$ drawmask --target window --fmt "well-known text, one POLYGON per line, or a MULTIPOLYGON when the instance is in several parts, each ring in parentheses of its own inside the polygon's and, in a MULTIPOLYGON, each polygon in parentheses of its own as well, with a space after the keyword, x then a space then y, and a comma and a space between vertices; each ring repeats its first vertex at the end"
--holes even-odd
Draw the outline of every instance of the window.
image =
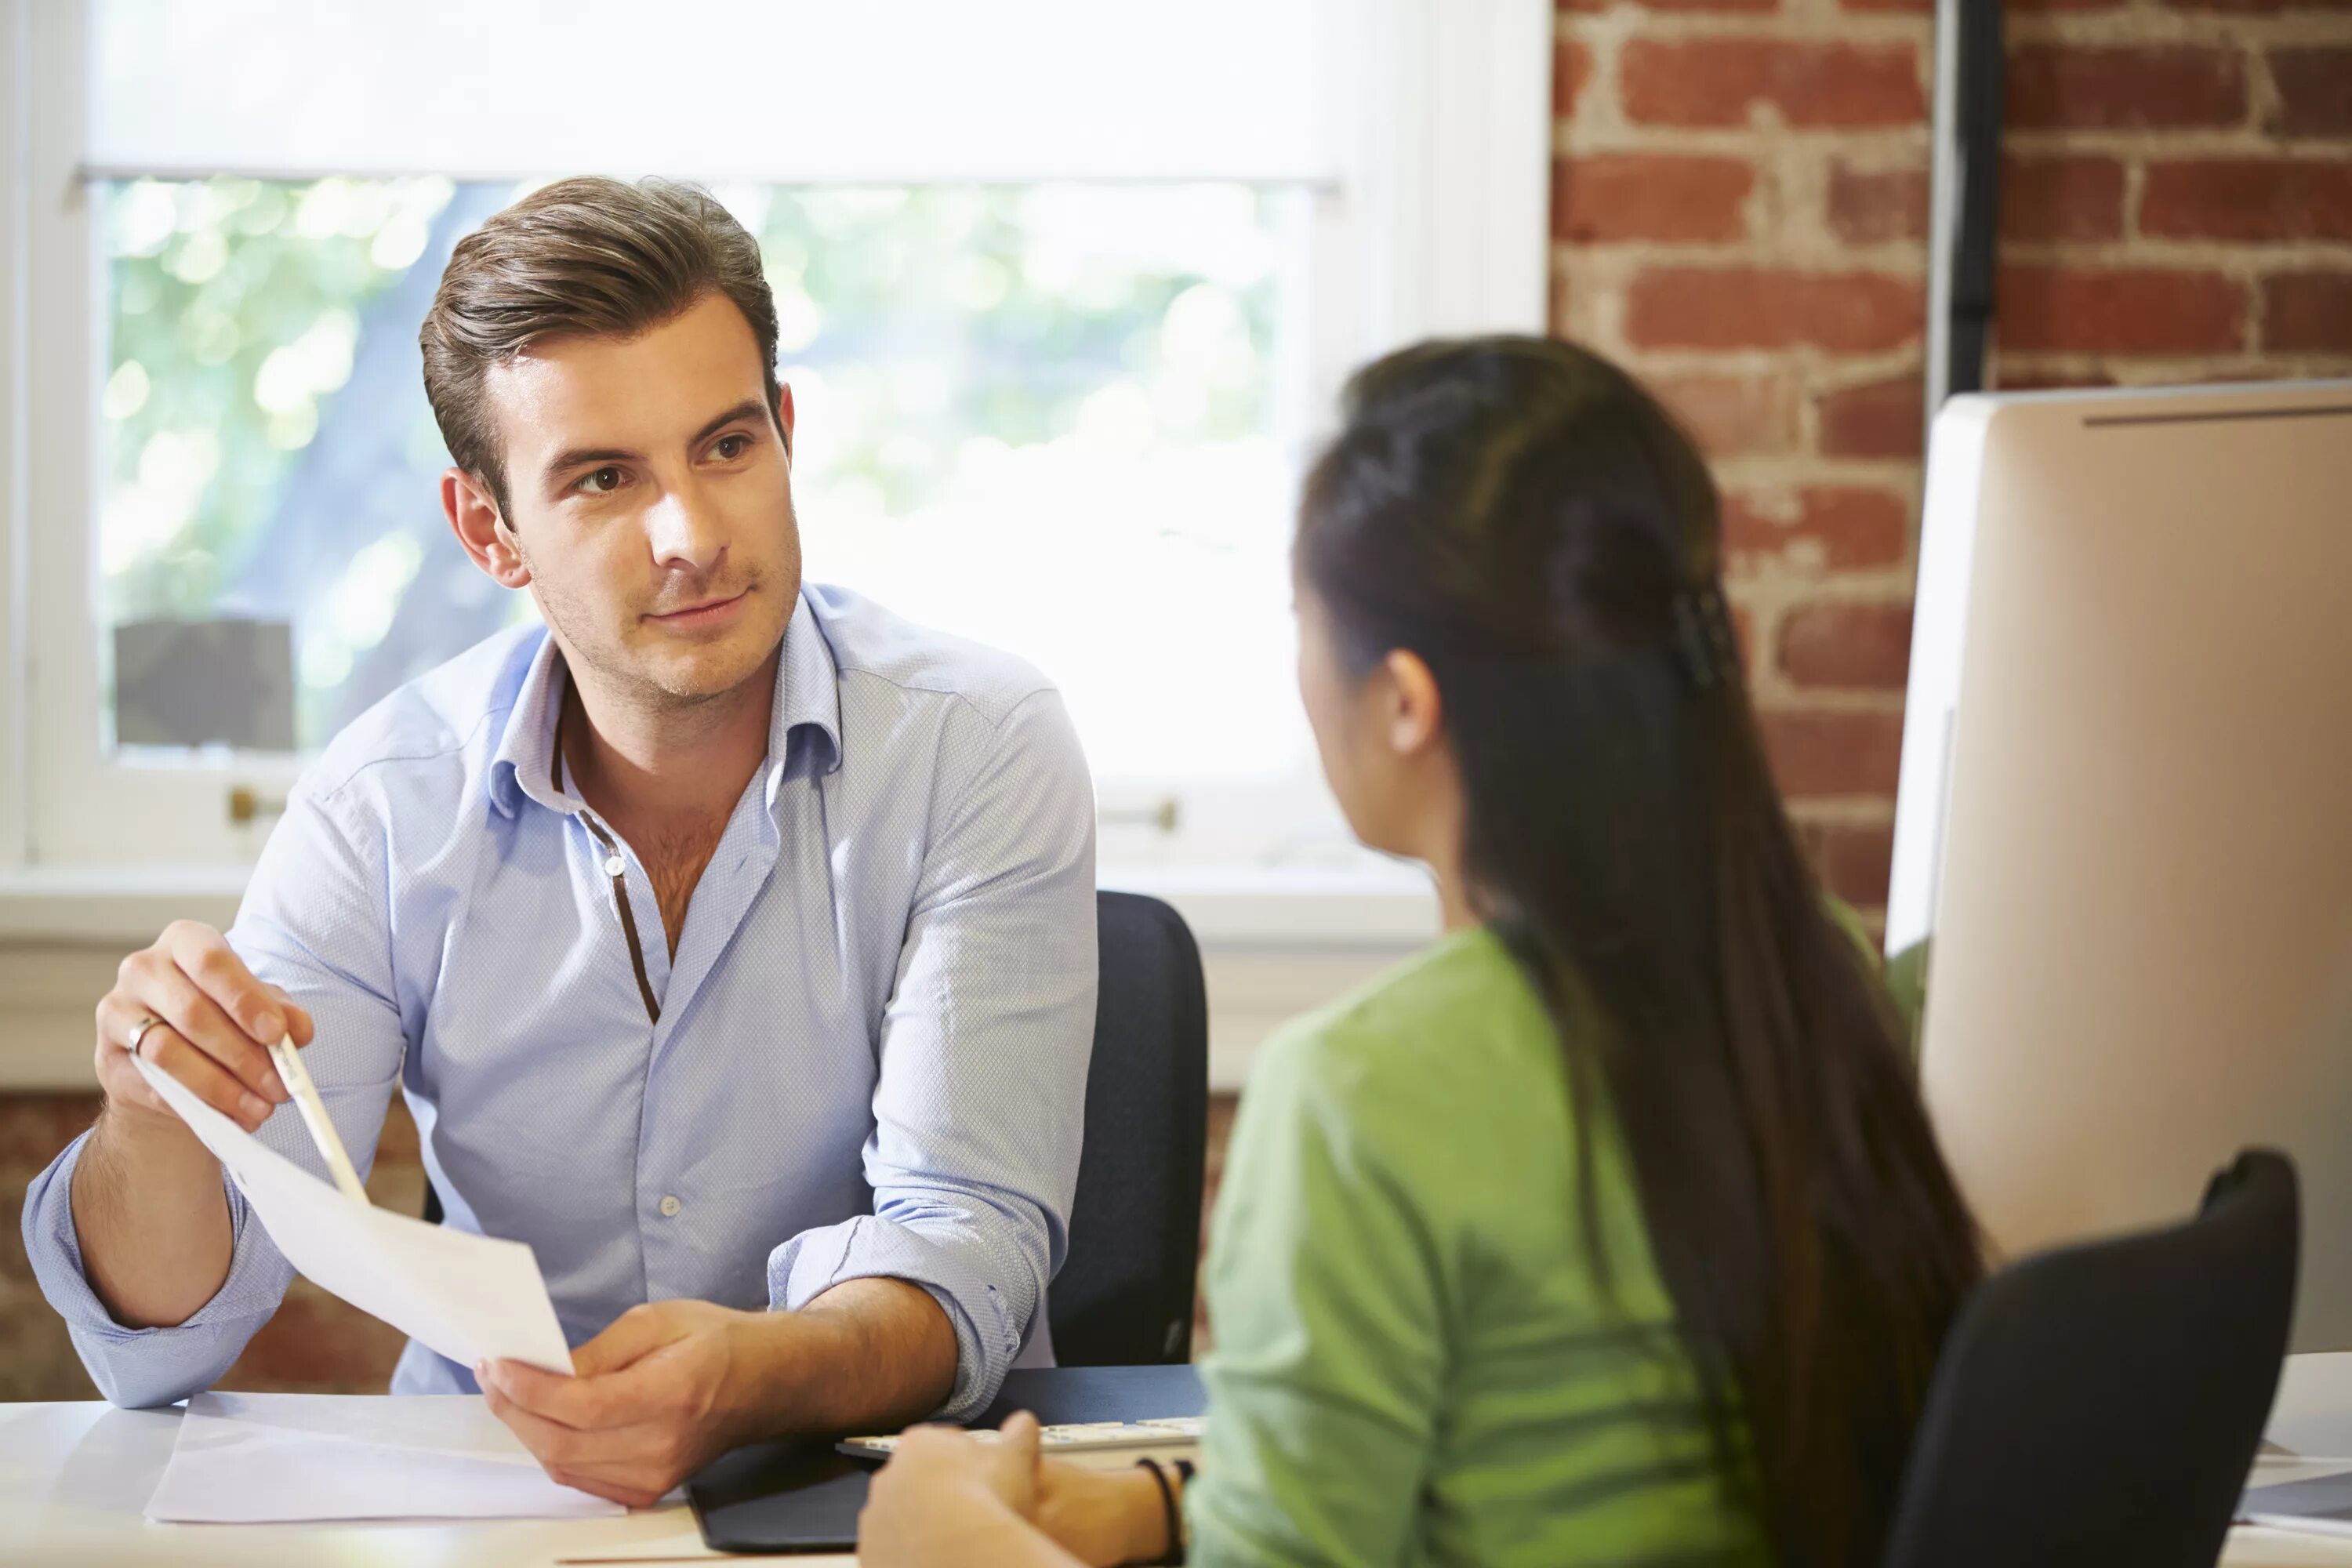
POLYGON ((852 585, 911 617, 1024 653, 1062 684, 1098 776, 1107 860, 1215 868, 1355 863, 1320 788, 1289 681, 1286 544, 1297 472, 1349 366, 1426 331, 1541 325, 1549 9, 1538 0, 1227 0, 1188 6, 922 0, 851 8, 801 2, 671 10, 595 0, 549 33, 533 6, 436 1, 389 11, 263 0, 195 8, 140 0, 16 5, 8 14, 30 82, 27 218, 11 266, 27 285, 29 491, 21 511, 32 700, 12 718, 26 740, 26 851, 47 864, 247 857, 302 756, 390 689, 531 609, 472 570, 440 521, 435 482, 446 459, 421 393, 415 331, 453 242, 545 171, 652 169, 705 180, 762 243, 802 424, 795 479, 809 577, 852 585))

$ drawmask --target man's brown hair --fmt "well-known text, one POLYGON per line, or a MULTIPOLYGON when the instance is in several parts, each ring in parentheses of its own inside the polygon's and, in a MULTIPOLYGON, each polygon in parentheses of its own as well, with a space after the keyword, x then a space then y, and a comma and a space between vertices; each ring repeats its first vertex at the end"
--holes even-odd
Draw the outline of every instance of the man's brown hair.
POLYGON ((654 178, 635 184, 593 175, 568 179, 541 188, 493 216, 457 245, 420 331, 425 389, 455 465, 488 483, 503 516, 509 511, 503 458, 483 394, 487 371, 544 340, 562 336, 633 337, 679 315, 710 293, 721 293, 740 310, 759 345, 766 398, 772 412, 777 401, 777 317, 756 242, 719 203, 699 186, 654 178))

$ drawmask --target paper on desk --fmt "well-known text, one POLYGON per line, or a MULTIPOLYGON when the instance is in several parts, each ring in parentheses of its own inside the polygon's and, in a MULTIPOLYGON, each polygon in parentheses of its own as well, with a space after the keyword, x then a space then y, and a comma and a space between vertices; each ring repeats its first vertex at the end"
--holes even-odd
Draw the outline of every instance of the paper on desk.
POLYGON ((2254 1513, 2242 1516, 2237 1522, 2289 1532, 2335 1537, 2352 1537, 2352 1522, 2326 1518, 2254 1513))
POLYGON ((2252 1474, 2254 1480, 2285 1468, 2305 1469, 2336 1466, 2336 1472, 2305 1476, 2300 1479, 2250 1485, 2241 1499, 2238 1519, 2242 1522, 2283 1531, 2336 1536, 2352 1536, 2352 1460, 2296 1457, 2291 1459, 2259 1458, 2252 1474))
POLYGON ((296 1269, 328 1291, 394 1326, 462 1366, 503 1357, 568 1375, 573 1371, 570 1352, 531 1250, 523 1243, 476 1236, 354 1201, 258 1142, 152 1064, 133 1054, 136 1068, 228 1170, 269 1237, 296 1269))
POLYGON ((194 1522, 264 1522, 356 1519, 425 1518, 442 1519, 601 1517, 624 1514, 625 1507, 554 1482, 479 1397, 461 1395, 367 1396, 201 1394, 191 1398, 172 1456, 144 1512, 152 1520, 194 1522))

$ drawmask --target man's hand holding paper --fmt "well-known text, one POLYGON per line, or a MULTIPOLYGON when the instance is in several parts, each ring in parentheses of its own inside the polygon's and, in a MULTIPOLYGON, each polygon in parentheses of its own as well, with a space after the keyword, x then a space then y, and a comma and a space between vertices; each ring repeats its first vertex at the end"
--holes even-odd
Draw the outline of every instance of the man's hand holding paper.
POLYGON ((689 1300, 675 1300, 635 1307, 574 1353, 572 1376, 556 1375, 520 1362, 488 1363, 475 1369, 489 1406, 559 1482, 631 1506, 648 1507, 709 1459, 733 1444, 766 1434, 752 1392, 765 1351, 763 1316, 689 1300))
POLYGON ((837 1430, 848 1417, 835 1368, 889 1355, 894 1348, 872 1326, 897 1310, 920 1312, 930 1305, 920 1290, 898 1279, 865 1279, 845 1282, 799 1313, 740 1311, 694 1300, 670 1300, 635 1307, 572 1353, 574 1376, 557 1375, 517 1361, 489 1363, 474 1370, 491 1407, 559 1482, 632 1506, 649 1506, 730 1447, 772 1436, 793 1424, 837 1430))
POLYGON ((97 1076, 110 1104, 169 1117, 164 1102, 132 1068, 119 1043, 137 1039, 131 1052, 162 1067, 200 1100, 251 1132, 289 1093, 271 1063, 268 1045, 289 1035, 299 1047, 311 1043, 313 1019, 279 988, 257 980, 218 933, 194 922, 178 921, 166 928, 153 945, 124 960, 115 986, 98 1005, 97 1076))
POLYGON ((219 1293, 232 1264, 234 1225, 212 1156, 131 1065, 134 1055, 160 1064, 202 1101, 243 1129, 257 1130, 289 1092, 268 1058, 268 1042, 287 1038, 306 1046, 314 1035, 313 1016, 281 988, 257 978, 219 933, 192 922, 175 921, 148 948, 127 958, 96 1011, 95 1070, 108 1107, 88 1140, 89 1158, 74 1165, 70 1186, 79 1269, 113 1323, 132 1330, 182 1323, 219 1293))

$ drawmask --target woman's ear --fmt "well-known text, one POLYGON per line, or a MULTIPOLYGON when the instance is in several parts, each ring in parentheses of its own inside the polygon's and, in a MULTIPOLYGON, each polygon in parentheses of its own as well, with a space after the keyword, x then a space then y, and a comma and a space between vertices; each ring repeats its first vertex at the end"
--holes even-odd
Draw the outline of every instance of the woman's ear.
POLYGON ((1385 694, 1388 742, 1400 757, 1412 757, 1438 743, 1444 728, 1443 700, 1434 676, 1420 656, 1407 649, 1392 649, 1381 662, 1389 691, 1385 694))

